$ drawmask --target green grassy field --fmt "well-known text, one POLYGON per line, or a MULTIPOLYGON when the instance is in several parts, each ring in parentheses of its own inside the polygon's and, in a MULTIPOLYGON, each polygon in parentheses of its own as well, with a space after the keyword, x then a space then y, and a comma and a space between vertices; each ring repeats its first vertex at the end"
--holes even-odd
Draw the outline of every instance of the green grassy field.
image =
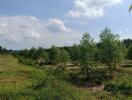
MULTIPOLYGON (((100 91, 93 91, 89 88, 83 88, 70 83, 71 82, 65 81, 65 77, 63 80, 62 76, 66 77, 67 74, 69 69, 66 70, 66 74, 61 76, 61 73, 54 73, 53 70, 50 70, 46 68, 40 69, 34 66, 34 67, 27 66, 25 65, 19 64, 17 59, 11 56, 7 55, 0 55, 0 100, 132 100, 131 95, 129 95, 129 96, 119 92, 115 94, 110 93, 112 92, 100 91)), ((129 68, 121 68, 119 69, 117 74, 118 76, 115 82, 121 81, 124 80, 128 81, 129 85, 132 86, 132 69, 129 65, 129 68)))

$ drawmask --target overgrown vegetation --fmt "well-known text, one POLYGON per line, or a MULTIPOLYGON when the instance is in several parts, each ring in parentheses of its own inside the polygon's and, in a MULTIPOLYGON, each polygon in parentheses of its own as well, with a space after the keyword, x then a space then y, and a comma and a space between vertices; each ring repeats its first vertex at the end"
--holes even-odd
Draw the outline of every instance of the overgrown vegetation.
POLYGON ((32 100, 94 100, 98 99, 105 100, 117 100, 119 99, 126 100, 132 99, 132 77, 131 79, 132 71, 132 63, 131 59, 132 47, 132 43, 130 39, 122 41, 120 40, 118 35, 115 35, 108 27, 101 32, 100 37, 100 41, 97 43, 93 40, 89 33, 85 33, 82 38, 79 45, 74 45, 70 47, 61 47, 53 46, 49 49, 45 49, 41 47, 37 48, 26 49, 18 51, 11 50, 7 50, 4 48, 0 48, 0 54, 1 52, 0 59, 0 99, 5 100, 27 100, 25 99, 32 100), (10 56, 13 55, 14 57, 10 56))

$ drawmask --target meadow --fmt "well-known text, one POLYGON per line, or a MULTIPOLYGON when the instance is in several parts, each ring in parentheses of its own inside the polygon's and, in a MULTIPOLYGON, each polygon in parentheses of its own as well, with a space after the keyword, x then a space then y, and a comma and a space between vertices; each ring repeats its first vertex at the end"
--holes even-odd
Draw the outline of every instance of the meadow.
POLYGON ((55 70, 53 66, 41 66, 43 67, 39 68, 36 66, 30 67, 32 66, 28 66, 18 63, 18 59, 10 55, 0 55, 0 100, 131 100, 132 98, 132 92, 128 89, 132 89, 132 76, 131 78, 132 72, 132 66, 128 66, 122 67, 118 70, 118 76, 116 80, 112 81, 112 80, 108 82, 104 80, 103 83, 106 87, 106 90, 102 89, 101 91, 98 86, 90 87, 82 86, 75 84, 71 78, 71 72, 75 74, 76 73, 78 73, 78 68, 71 68, 67 63, 67 67, 66 70, 62 72, 58 72, 58 70, 55 70))
POLYGON ((100 33, 100 40, 97 44, 88 33, 84 33, 81 41, 80 39, 80 44, 69 47, 62 47, 52 46, 51 48, 47 49, 41 47, 21 50, 8 50, 4 48, 0 47, 0 100, 132 100, 132 55, 131 57, 132 49, 131 40, 127 40, 121 41, 118 35, 112 33, 110 29, 106 28, 100 33))

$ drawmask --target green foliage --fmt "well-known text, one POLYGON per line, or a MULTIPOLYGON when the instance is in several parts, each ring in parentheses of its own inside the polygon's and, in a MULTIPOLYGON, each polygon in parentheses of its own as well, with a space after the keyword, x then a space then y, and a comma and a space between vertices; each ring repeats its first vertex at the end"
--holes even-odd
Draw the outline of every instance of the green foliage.
POLYGON ((70 48, 71 60, 77 63, 79 63, 80 57, 80 46, 78 45, 74 45, 70 48))
POLYGON ((38 87, 34 89, 38 91, 38 93, 36 95, 37 99, 46 100, 77 100, 77 99, 79 100, 79 95, 78 97, 76 90, 75 92, 75 88, 69 85, 65 82, 59 80, 55 80, 55 78, 53 79, 48 78, 48 79, 43 82, 41 80, 41 82, 36 84, 36 86, 39 86, 39 89, 38 87))
POLYGON ((3 70, 3 73, 0 73, 0 100, 83 100, 80 94, 81 93, 77 91, 80 89, 78 89, 64 81, 59 79, 59 76, 56 77, 54 73, 54 76, 53 76, 51 71, 47 70, 43 70, 34 68, 29 66, 22 65, 16 62, 18 61, 14 57, 6 56, 0 56, 0 66, 5 66, 2 68, 0 67, 1 70, 3 70))
POLYGON ((86 73, 87 78, 90 77, 91 73, 94 68, 95 62, 95 51, 96 53, 95 43, 94 43, 92 38, 91 40, 91 36, 87 33, 85 33, 82 38, 80 46, 80 55, 81 53, 80 58, 81 70, 85 75, 86 73))
POLYGON ((60 49, 58 47, 52 46, 51 50, 50 48, 49 59, 51 64, 58 64, 59 62, 60 49))
MULTIPOLYGON (((106 91, 102 91, 98 91, 92 92, 91 89, 87 88, 83 86, 81 88, 77 86, 74 87, 73 85, 69 84, 72 80, 66 80, 69 78, 68 73, 75 73, 75 78, 73 75, 73 80, 77 78, 76 84, 79 82, 81 82, 82 74, 79 74, 79 68, 75 68, 74 71, 69 69, 61 72, 61 73, 57 70, 52 69, 51 66, 48 70, 47 68, 42 69, 38 69, 34 67, 28 66, 21 64, 19 64, 17 59, 11 56, 7 55, 0 55, 0 100, 100 100, 98 99, 105 100, 131 100, 131 93, 132 82, 131 73, 132 69, 131 68, 127 69, 120 69, 119 72, 120 72, 119 77, 120 80, 117 81, 113 81, 107 84, 106 84, 106 91), (116 95, 114 95, 115 91, 114 89, 116 89, 116 95), (105 92, 110 90, 109 94, 108 92, 105 92), (114 82, 114 86, 113 87, 113 82, 114 82), (112 82, 112 87, 111 85, 112 82)), ((103 79, 106 72, 107 72, 105 68, 104 67, 99 69, 94 70, 94 76, 92 80, 100 84, 100 80, 106 80, 104 79, 103 79)), ((93 87, 96 88, 96 87, 97 86, 93 87)))
POLYGON ((47 61, 49 61, 47 52, 45 51, 46 50, 41 47, 37 48, 38 49, 34 48, 29 49, 31 50, 26 49, 22 50, 18 53, 19 55, 15 57, 17 57, 21 56, 21 58, 30 59, 34 60, 35 62, 36 60, 36 64, 39 65, 45 64, 49 62, 47 61))
POLYGON ((7 50, 7 49, 0 46, 0 54, 9 54, 9 50, 7 50))
POLYGON ((37 49, 33 47, 32 47, 29 52, 29 57, 31 57, 31 59, 36 60, 37 58, 37 49))
POLYGON ((29 50, 25 49, 23 51, 22 49, 19 53, 20 56, 24 57, 29 58, 30 54, 29 56, 29 50))
POLYGON ((45 53, 45 50, 41 47, 39 47, 36 52, 36 56, 37 64, 40 65, 48 63, 48 55, 46 51, 45 53))
POLYGON ((128 48, 127 57, 128 59, 132 60, 132 45, 128 48))
POLYGON ((132 39, 125 39, 124 38, 123 43, 126 47, 127 48, 129 48, 130 47, 132 43, 132 39))
POLYGON ((39 59, 45 59, 43 58, 47 59, 47 55, 45 51, 42 47, 40 47, 37 49, 37 53, 36 58, 39 59))
POLYGON ((36 62, 34 60, 30 59, 28 59, 20 57, 19 59, 19 63, 26 64, 24 65, 34 66, 36 62))
POLYGON ((28 49, 20 50, 19 55, 26 58, 36 60, 37 58, 37 49, 33 47, 29 50, 28 49))
MULTIPOLYGON (((45 49, 41 47, 37 48, 26 49, 18 51, 10 51, 18 58, 19 62, 18 64, 16 59, 9 56, 5 56, 0 55, 0 100, 94 100, 98 99, 105 100, 110 99, 114 100, 128 98, 124 95, 131 96, 132 94, 132 90, 131 67, 126 68, 124 67, 116 69, 123 59, 126 54, 126 49, 123 44, 119 39, 118 35, 113 34, 110 29, 107 28, 101 32, 100 37, 100 42, 96 44, 88 33, 85 33, 79 45, 75 45, 71 47, 57 47, 53 46, 53 47, 49 49, 45 49), (108 80, 108 69, 109 71, 110 77, 114 77, 114 72, 117 71, 116 75, 124 78, 116 81, 108 80), (98 91, 95 90, 99 88, 97 87, 103 86, 104 82, 106 84, 105 89, 106 91, 98 91), (35 67, 30 67, 32 66, 39 65, 43 64, 48 64, 44 66, 47 66, 38 69, 35 67), (77 86, 75 87, 68 83, 76 84, 77 86), (91 88, 95 89, 93 93, 90 89, 91 88), (116 93, 116 97, 113 95, 115 92, 116 93), (107 91, 113 94, 108 93, 105 92, 107 91), (105 68, 106 65, 109 68, 105 68), (81 70, 82 73, 80 73, 80 68, 81 70), (75 66, 75 61, 77 63, 75 66), (61 70, 65 68, 65 70, 61 70), (89 87, 94 86, 96 87, 89 87), (100 62, 97 61, 100 60, 100 62)), ((132 59, 131 55, 132 53, 132 46, 130 46, 127 54, 129 59, 132 59)), ((3 54, 10 52, 4 48, 0 47, 0 53, 3 54)), ((131 44, 131 40, 126 40, 126 46, 129 46, 131 44)), ((129 65, 124 65, 127 66, 129 65)), ((131 66, 131 62, 130 65, 131 66)))
POLYGON ((69 53, 64 49, 61 49, 59 56, 59 63, 61 64, 61 68, 62 66, 63 68, 70 59, 69 53))
POLYGON ((60 49, 54 46, 50 49, 49 58, 49 59, 52 64, 57 64, 55 65, 60 64, 63 66, 64 66, 69 59, 70 57, 68 52, 64 49, 60 49))
POLYGON ((100 50, 100 58, 101 62, 106 63, 109 68, 110 73, 110 77, 113 77, 113 73, 115 70, 118 64, 123 60, 124 56, 123 46, 119 39, 119 36, 118 35, 114 35, 111 31, 111 30, 107 28, 101 32, 100 37, 100 48, 99 46, 100 50))
POLYGON ((114 94, 123 93, 121 94, 132 96, 132 86, 131 81, 124 79, 122 80, 118 80, 110 82, 106 84, 105 89, 106 90, 109 92, 112 92, 114 94))

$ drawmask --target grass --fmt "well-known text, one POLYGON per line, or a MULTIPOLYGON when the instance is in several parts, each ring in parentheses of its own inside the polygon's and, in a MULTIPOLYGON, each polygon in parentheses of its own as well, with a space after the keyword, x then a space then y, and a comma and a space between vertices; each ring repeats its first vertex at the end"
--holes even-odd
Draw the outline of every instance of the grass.
MULTIPOLYGON (((76 70, 67 68, 67 69, 64 73, 53 71, 51 66, 49 70, 48 68, 40 69, 33 67, 20 64, 19 64, 17 59, 9 55, 0 55, 0 100, 130 100, 132 99, 131 96, 126 96, 119 92, 115 95, 109 92, 105 91, 97 91, 93 92, 88 88, 82 88, 70 83, 67 79, 69 78, 69 74, 74 71, 75 74, 79 73, 78 72, 76 66, 76 70)), ((125 79, 129 80, 130 84, 128 85, 132 85, 132 76, 131 78, 132 72, 132 68, 130 67, 128 68, 122 68, 118 70, 118 75, 117 80, 121 81, 122 79, 124 80, 125 79)))
POLYGON ((28 66, 23 65, 18 63, 18 60, 13 57, 8 55, 9 56, 0 55, 0 100, 76 100, 80 97, 78 97, 78 92, 76 92, 76 88, 73 86, 69 84, 64 81, 58 79, 57 77, 53 76, 52 75, 48 70, 43 70, 35 68, 28 66))

